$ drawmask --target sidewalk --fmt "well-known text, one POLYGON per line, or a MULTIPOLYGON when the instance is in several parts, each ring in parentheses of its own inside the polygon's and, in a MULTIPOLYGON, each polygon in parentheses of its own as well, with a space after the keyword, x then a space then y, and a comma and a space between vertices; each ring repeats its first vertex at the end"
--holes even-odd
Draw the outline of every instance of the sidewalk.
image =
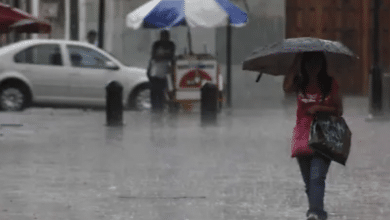
MULTIPOLYGON (((0 113, 0 120, 7 123, 23 124, 19 127, 1 127, 0 150, 0 220, 38 219, 42 220, 63 219, 100 219, 104 220, 123 219, 151 220, 164 219, 177 220, 280 219, 303 220, 307 205, 303 184, 296 161, 290 158, 290 139, 295 120, 295 106, 289 103, 282 109, 258 109, 233 111, 229 114, 224 112, 218 117, 218 126, 201 127, 199 113, 181 114, 175 119, 165 115, 160 121, 152 120, 150 115, 130 111, 123 114, 127 126, 120 128, 105 127, 105 111, 85 111, 74 109, 57 110, 33 108, 21 113, 0 113)), ((327 181, 326 206, 331 220, 358 219, 383 220, 388 218, 390 211, 390 149, 388 145, 390 141, 390 122, 366 122, 365 110, 357 107, 366 101, 362 100, 345 100, 345 118, 353 133, 351 154, 346 167, 332 163, 327 181)))

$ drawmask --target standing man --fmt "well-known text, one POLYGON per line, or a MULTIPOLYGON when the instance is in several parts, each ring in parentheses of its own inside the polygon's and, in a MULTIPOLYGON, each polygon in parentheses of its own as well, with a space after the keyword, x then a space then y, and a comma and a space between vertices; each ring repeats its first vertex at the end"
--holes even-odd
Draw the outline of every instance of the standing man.
POLYGON ((167 30, 163 30, 160 34, 160 40, 155 42, 154 43, 152 49, 152 56, 149 64, 148 71, 148 76, 150 81, 151 87, 151 92, 152 112, 162 112, 164 108, 164 103, 165 99, 164 92, 167 86, 167 75, 171 73, 173 68, 174 63, 175 49, 175 45, 170 39, 170 35, 167 30))
POLYGON ((97 32, 94 30, 90 30, 87 34, 87 41, 91 44, 96 45, 94 46, 98 46, 97 36, 97 32))

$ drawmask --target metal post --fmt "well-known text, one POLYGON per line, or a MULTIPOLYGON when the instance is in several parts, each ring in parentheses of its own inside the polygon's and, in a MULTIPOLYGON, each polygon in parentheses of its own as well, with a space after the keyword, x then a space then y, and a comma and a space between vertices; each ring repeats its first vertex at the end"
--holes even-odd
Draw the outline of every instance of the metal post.
POLYGON ((191 56, 193 54, 192 45, 192 39, 190 27, 188 27, 187 37, 189 48, 189 52, 191 56))
POLYGON ((103 40, 104 34, 104 27, 105 5, 105 0, 100 0, 99 7, 99 25, 98 38, 99 42, 98 47, 103 49, 104 43, 104 38, 103 40))
POLYGON ((231 92, 231 38, 232 32, 230 23, 230 19, 228 16, 227 29, 227 58, 226 62, 227 74, 227 80, 226 84, 227 96, 227 105, 230 109, 232 107, 231 92))
POLYGON ((373 114, 380 114, 382 109, 382 81, 381 70, 379 64, 379 26, 380 0, 375 0, 374 3, 374 14, 373 12, 374 18, 373 43, 373 56, 372 79, 372 106, 373 114))

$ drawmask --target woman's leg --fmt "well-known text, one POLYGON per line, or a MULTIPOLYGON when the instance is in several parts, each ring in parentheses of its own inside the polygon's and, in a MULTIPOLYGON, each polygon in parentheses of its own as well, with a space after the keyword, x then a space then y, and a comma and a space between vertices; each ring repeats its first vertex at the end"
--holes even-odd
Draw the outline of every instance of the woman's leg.
POLYGON ((309 199, 310 180, 310 174, 311 162, 313 157, 311 156, 305 156, 303 157, 297 157, 297 159, 300 169, 305 185, 305 191, 309 199))
POLYGON ((309 213, 313 213, 318 215, 322 219, 327 219, 327 214, 324 210, 324 205, 325 185, 325 181, 331 161, 323 156, 315 153, 311 162, 310 174, 309 195, 309 213))

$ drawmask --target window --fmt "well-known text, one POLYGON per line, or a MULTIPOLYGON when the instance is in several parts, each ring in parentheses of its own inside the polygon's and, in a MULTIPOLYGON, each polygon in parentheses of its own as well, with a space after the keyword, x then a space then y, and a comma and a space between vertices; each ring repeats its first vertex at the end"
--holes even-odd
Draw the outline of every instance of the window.
POLYGON ((68 48, 69 54, 69 58, 71 62, 72 66, 77 67, 86 68, 90 68, 105 69, 106 67, 106 62, 111 60, 108 59, 108 58, 97 51, 86 47, 70 45, 66 48, 68 48))
POLYGON ((17 63, 31 64, 42 65, 63 65, 61 51, 59 45, 55 44, 42 44, 44 45, 39 45, 30 47, 20 52, 14 56, 14 61, 17 63))

